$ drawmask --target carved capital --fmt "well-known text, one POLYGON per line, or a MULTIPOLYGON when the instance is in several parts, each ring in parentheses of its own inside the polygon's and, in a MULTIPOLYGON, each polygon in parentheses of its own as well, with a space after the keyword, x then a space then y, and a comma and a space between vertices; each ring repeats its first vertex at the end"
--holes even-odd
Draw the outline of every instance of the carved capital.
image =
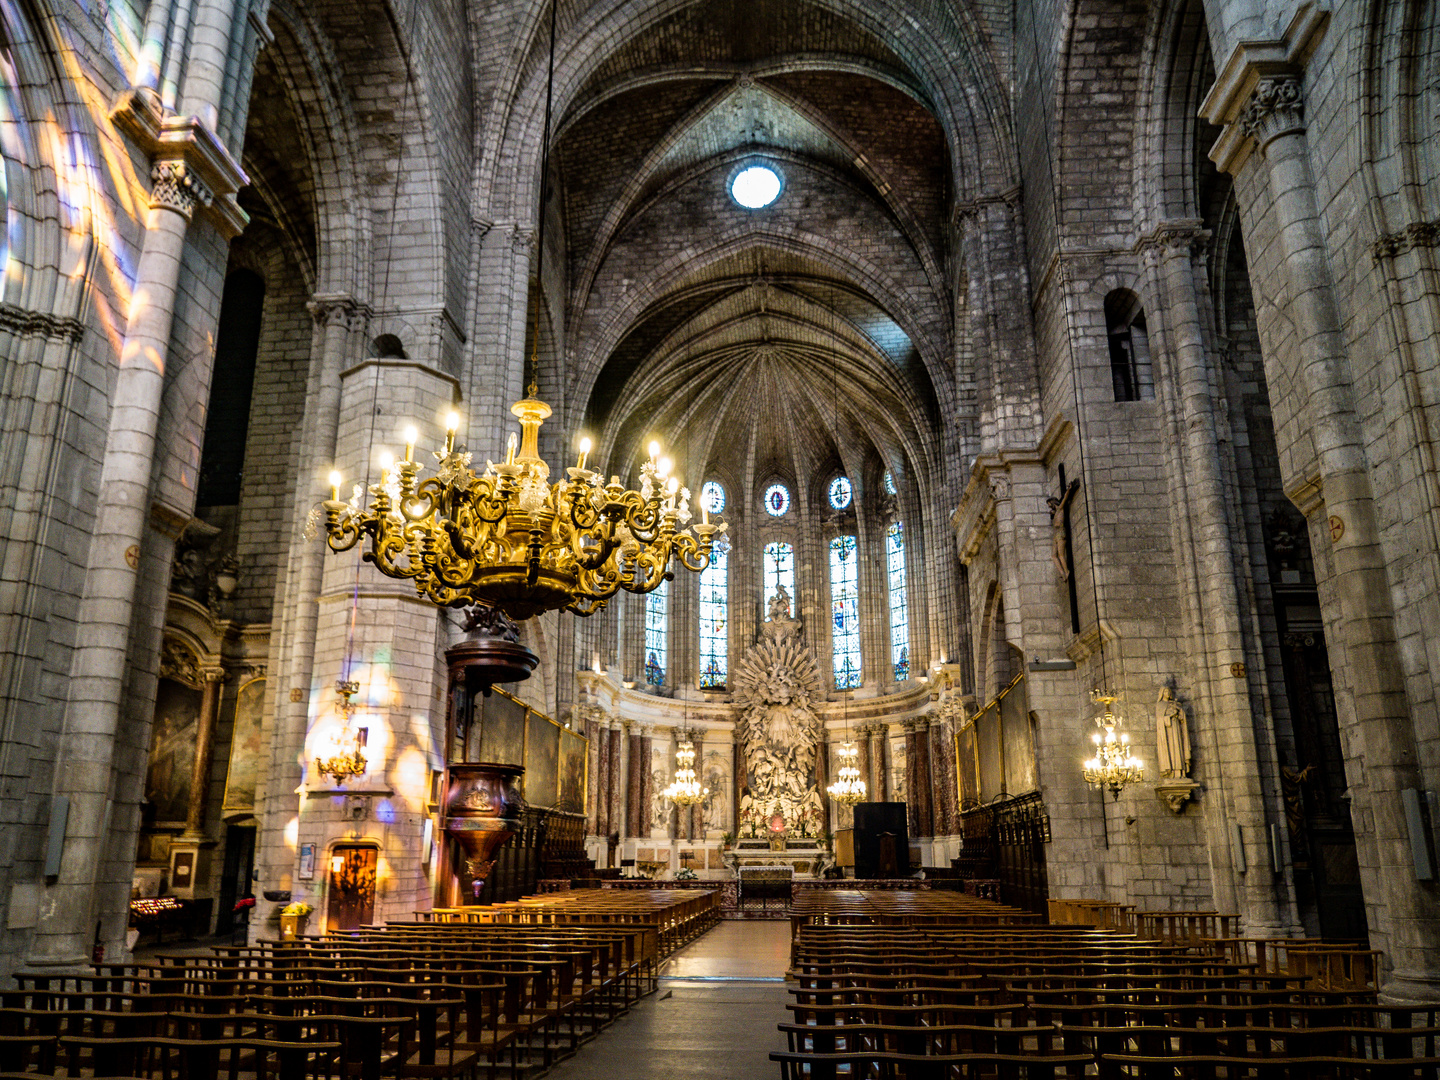
POLYGON ((0 302, 0 331, 7 331, 18 337, 43 337, 55 340, 79 341, 84 332, 84 324, 78 319, 29 310, 6 302, 0 302))
POLYGON ((156 161, 151 171, 153 185, 150 200, 151 208, 166 208, 181 214, 188 222, 197 207, 208 207, 214 200, 213 192, 185 161, 156 161))
POLYGON ((227 673, 225 669, 218 665, 205 665, 200 670, 200 676, 202 681, 207 684, 223 682, 225 680, 227 673))
POLYGON ((1156 258, 1166 255, 1182 255, 1190 256, 1204 250, 1211 237, 1211 232, 1203 227, 1203 222, 1197 219, 1178 219, 1159 223, 1148 233, 1141 236, 1135 245, 1135 251, 1145 257, 1156 258))
POLYGON ((1371 246, 1372 256, 1378 261, 1388 258, 1393 258, 1419 248, 1434 248, 1440 245, 1440 220, 1413 222, 1402 230, 1380 236, 1371 246))
POLYGON ((316 295, 305 305, 316 324, 322 327, 338 326, 347 330, 360 329, 365 323, 368 313, 365 307, 347 295, 316 295))
POLYGON ((1299 76, 1281 75, 1260 80, 1236 120, 1240 133, 1254 139, 1262 153, 1270 142, 1281 135, 1305 132, 1303 94, 1299 76))

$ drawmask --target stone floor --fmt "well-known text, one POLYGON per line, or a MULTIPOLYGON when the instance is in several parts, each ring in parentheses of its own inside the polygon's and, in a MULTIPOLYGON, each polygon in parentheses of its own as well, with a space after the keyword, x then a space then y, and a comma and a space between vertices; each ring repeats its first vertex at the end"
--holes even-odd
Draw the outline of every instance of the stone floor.
POLYGON ((787 1017, 788 995, 784 980, 789 948, 789 923, 767 922, 724 922, 672 956, 662 967, 659 989, 545 1075, 546 1080, 741 1080, 778 1076, 779 1066, 768 1060, 769 1051, 784 1048, 784 1039, 775 1027, 787 1017))

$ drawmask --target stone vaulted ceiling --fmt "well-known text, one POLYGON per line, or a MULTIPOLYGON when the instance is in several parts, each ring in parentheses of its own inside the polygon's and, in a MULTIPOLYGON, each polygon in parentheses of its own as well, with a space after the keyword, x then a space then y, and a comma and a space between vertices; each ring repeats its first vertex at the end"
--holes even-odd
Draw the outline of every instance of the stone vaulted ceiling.
POLYGON ((597 67, 556 126, 556 197, 565 235, 565 307, 572 394, 607 461, 634 462, 651 436, 673 445, 689 482, 720 474, 746 498, 775 477, 805 486, 838 467, 858 476, 871 463, 922 479, 935 465, 945 409, 953 407, 949 290, 944 282, 946 214, 954 183, 943 129, 897 53, 857 22, 807 3, 721 3, 689 5, 624 45, 597 67), (762 211, 743 210, 728 195, 729 178, 752 161, 771 165, 785 178, 781 198, 762 211))

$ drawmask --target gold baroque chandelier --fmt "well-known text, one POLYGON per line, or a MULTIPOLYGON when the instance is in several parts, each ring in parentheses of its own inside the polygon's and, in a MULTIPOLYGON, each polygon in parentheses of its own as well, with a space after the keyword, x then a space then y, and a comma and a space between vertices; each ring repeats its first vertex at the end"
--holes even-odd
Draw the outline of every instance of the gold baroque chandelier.
POLYGON ((405 460, 386 467, 379 484, 369 486, 369 504, 340 500, 340 474, 331 473, 332 498, 324 503, 328 547, 342 553, 368 537, 364 558, 389 577, 413 579, 418 593, 440 606, 494 608, 519 621, 557 608, 586 616, 602 608, 619 589, 648 594, 673 574, 668 568, 671 556, 696 573, 708 567, 714 540, 727 526, 710 524, 708 509, 702 505, 702 522, 690 526, 689 495, 654 441, 642 466, 640 490, 626 489, 615 475, 606 484, 601 473, 586 468, 591 441, 583 439, 578 461, 560 482, 549 484, 550 468, 538 454, 538 431, 552 409, 537 399, 533 382, 527 397, 511 406, 522 427, 518 451, 513 431, 502 463, 490 462, 479 476, 470 467, 471 455, 453 449, 459 416, 449 414, 444 453, 436 452, 436 474, 420 479, 421 465, 414 460, 416 431, 408 430, 405 460))
POLYGON ((678 744, 676 755, 677 769, 672 783, 660 793, 664 797, 679 806, 690 806, 701 802, 709 793, 709 789, 701 786, 694 771, 696 753, 692 742, 687 737, 678 744))
POLYGON ((1083 775, 1086 782, 1097 787, 1108 788, 1117 801, 1123 787, 1144 780, 1143 763, 1131 753, 1128 734, 1116 732, 1121 720, 1113 709, 1119 695, 1096 690, 1092 692, 1092 701, 1102 706, 1102 712, 1094 719, 1098 730, 1091 735, 1096 755, 1084 763, 1083 775))

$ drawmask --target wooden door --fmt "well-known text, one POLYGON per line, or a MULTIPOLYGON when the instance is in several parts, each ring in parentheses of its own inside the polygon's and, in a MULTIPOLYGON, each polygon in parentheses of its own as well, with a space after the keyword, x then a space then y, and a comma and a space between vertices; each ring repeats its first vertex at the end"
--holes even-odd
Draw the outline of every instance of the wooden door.
POLYGON ((337 846, 332 851, 329 868, 329 881, 326 924, 329 931, 352 929, 373 923, 377 877, 378 851, 374 846, 337 846))

